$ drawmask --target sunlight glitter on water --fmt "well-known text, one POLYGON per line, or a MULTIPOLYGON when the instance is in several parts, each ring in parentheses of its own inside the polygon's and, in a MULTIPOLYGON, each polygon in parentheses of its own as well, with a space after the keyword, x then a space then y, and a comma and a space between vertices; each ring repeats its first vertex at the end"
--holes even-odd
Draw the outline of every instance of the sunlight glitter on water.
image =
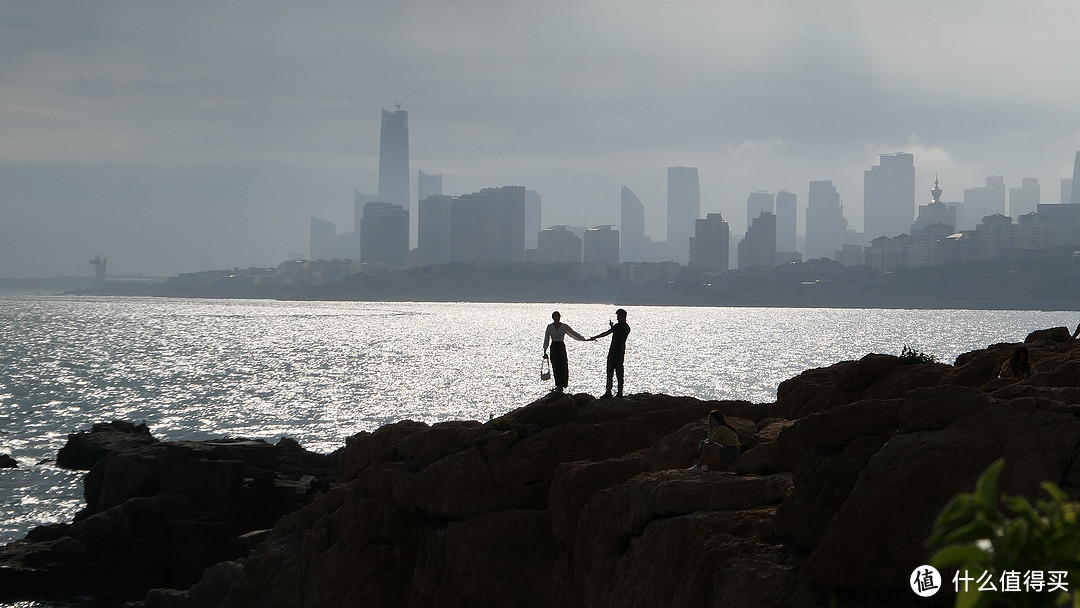
MULTIPOLYGON (((7 491, 0 493, 0 520, 20 523, 0 530, 0 543, 36 522, 68 520, 81 500, 80 476, 33 463, 53 459, 69 433, 115 418, 147 423, 156 437, 167 440, 246 436, 274 441, 288 435, 312 451, 329 452, 342 446, 347 436, 408 418, 429 423, 452 419, 488 420, 544 395, 551 386, 539 379, 544 330, 556 308, 564 321, 586 337, 603 332, 614 317, 614 306, 586 304, 384 303, 50 297, 0 298, 0 453, 10 453, 21 462, 19 474, 0 473, 0 484, 27 488, 16 501, 7 491), (56 508, 27 515, 21 497, 48 495, 61 488, 56 508)), ((780 382, 803 371, 874 352, 898 354, 904 344, 951 362, 958 354, 1001 341, 1020 341, 1030 330, 1076 323, 1075 313, 995 311, 650 307, 627 307, 631 329, 626 357, 626 391, 771 402, 780 382)), ((569 340, 570 390, 598 395, 604 391, 606 339, 591 344, 569 340)))

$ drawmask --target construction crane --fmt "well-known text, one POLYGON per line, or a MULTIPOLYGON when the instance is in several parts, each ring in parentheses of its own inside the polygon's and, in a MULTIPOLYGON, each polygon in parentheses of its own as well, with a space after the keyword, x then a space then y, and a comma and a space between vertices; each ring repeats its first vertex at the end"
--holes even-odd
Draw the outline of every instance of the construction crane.
POLYGON ((418 91, 418 87, 411 92, 400 102, 395 101, 395 109, 400 111, 401 106, 414 94, 418 91))

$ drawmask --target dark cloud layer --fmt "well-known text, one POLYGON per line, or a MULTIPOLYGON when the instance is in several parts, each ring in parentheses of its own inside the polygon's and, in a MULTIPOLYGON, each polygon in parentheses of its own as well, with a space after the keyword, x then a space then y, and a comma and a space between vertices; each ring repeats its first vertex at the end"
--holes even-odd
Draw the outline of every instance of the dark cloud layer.
POLYGON ((290 253, 307 251, 307 218, 317 214, 344 224, 351 222, 352 190, 376 191, 379 112, 408 96, 413 167, 441 172, 449 194, 512 183, 535 187, 544 197, 544 223, 618 223, 619 185, 628 184, 647 202, 652 234, 662 236, 666 167, 678 164, 700 167, 704 211, 721 211, 741 230, 747 192, 788 187, 804 200, 810 179, 834 179, 853 225, 861 225, 862 172, 883 152, 914 151, 921 191, 940 172, 949 201, 990 175, 1004 175, 1009 186, 1030 175, 1041 179, 1044 200, 1053 200, 1080 144, 1079 42, 1073 32, 1080 8, 1067 1, 1039 3, 1037 11, 1009 2, 806 3, 782 2, 511 1, 287 2, 279 0, 170 3, 17 1, 0 4, 0 277, 89 273, 85 260, 100 251, 114 271, 165 274, 195 270, 204 259, 219 267, 275 264, 290 253))

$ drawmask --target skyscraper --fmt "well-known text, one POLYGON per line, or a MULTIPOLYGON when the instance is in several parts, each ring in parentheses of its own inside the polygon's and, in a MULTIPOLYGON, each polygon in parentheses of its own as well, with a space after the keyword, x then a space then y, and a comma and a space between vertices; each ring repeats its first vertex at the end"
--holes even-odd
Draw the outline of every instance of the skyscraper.
POLYGON ((409 138, 408 134, 407 111, 397 109, 393 112, 383 109, 380 139, 380 158, 378 188, 378 200, 382 202, 395 203, 407 209, 410 207, 409 138))
POLYGON ((362 259, 360 245, 362 231, 361 226, 364 205, 370 202, 375 202, 378 196, 362 193, 358 190, 354 190, 354 220, 352 236, 353 241, 350 253, 347 257, 357 261, 362 259))
POLYGON ((986 177, 986 186, 964 189, 964 199, 965 211, 963 219, 967 225, 957 226, 958 231, 972 229, 985 217, 993 215, 1006 213, 1006 200, 1007 192, 1003 177, 999 176, 986 177))
POLYGON ((329 260, 335 257, 334 253, 334 244, 336 236, 336 225, 331 221, 312 216, 310 222, 310 260, 329 260))
POLYGON ((1071 192, 1070 202, 1075 203, 1080 203, 1080 151, 1077 151, 1075 156, 1071 192))
POLYGON ((773 213, 766 211, 761 211, 758 217, 753 220, 744 237, 738 244, 738 256, 737 263, 740 270, 752 268, 769 268, 776 265, 776 217, 773 213))
POLYGON ((911 226, 915 216, 915 178, 914 157, 911 153, 879 154, 879 165, 875 165, 864 172, 864 238, 869 241, 879 236, 893 237, 905 232, 911 226))
POLYGON ((783 190, 776 194, 775 200, 776 208, 777 236, 777 251, 790 252, 797 252, 797 238, 796 234, 797 218, 797 199, 796 194, 783 190))
POLYGON ((675 261, 686 264, 689 256, 689 239, 693 234, 695 223, 700 214, 700 189, 697 168, 676 166, 668 168, 667 245, 675 261))
POLYGON ((506 186, 498 188, 486 188, 477 193, 462 195, 451 202, 451 261, 469 262, 516 263, 524 261, 525 188, 521 186, 506 186))
POLYGON ((750 194, 747 199, 747 211, 746 224, 748 228, 759 215, 763 211, 774 213, 775 209, 775 196, 765 191, 758 191, 750 194))
POLYGON ((620 235, 618 230, 614 230, 612 225, 603 225, 585 230, 583 241, 583 262, 588 263, 603 263, 615 265, 619 263, 620 243, 620 235))
POLYGON ((439 194, 433 194, 418 201, 418 228, 417 255, 419 264, 426 265, 447 263, 451 261, 451 209, 453 197, 439 194))
POLYGON ((410 214, 410 243, 416 244, 419 249, 419 238, 418 234, 420 218, 420 214, 419 209, 421 201, 430 196, 438 196, 443 194, 443 177, 441 174, 424 172, 424 170, 418 170, 418 176, 417 203, 416 212, 410 214))
POLYGON ((443 175, 436 173, 428 173, 423 170, 418 170, 418 201, 422 200, 430 196, 443 194, 443 175))
POLYGON ((689 266, 699 269, 713 271, 725 272, 729 270, 729 256, 730 228, 720 213, 710 213, 703 219, 696 219, 695 224, 695 234, 690 243, 689 266))
POLYGON ((525 211, 524 237, 525 249, 536 249, 538 246, 538 235, 541 228, 542 204, 542 197, 537 191, 529 189, 525 191, 524 213, 525 211))
POLYGON ((1023 178, 1021 187, 1009 188, 1009 203, 1008 216, 1018 220, 1020 216, 1031 213, 1035 213, 1040 202, 1040 187, 1037 179, 1032 177, 1023 178))
POLYGON ((836 258, 836 252, 842 249, 848 220, 844 219, 840 196, 831 180, 810 181, 809 187, 808 206, 806 212, 806 259, 825 258, 836 258))
POLYGON ((621 210, 620 221, 621 243, 621 260, 626 261, 642 261, 645 247, 645 209, 643 203, 629 188, 623 185, 621 189, 621 210))
POLYGON ((583 239, 572 231, 565 225, 558 225, 538 231, 538 255, 540 263, 579 263, 582 259, 583 239))
POLYGON ((378 264, 390 268, 401 268, 406 265, 408 256, 408 241, 409 221, 407 209, 394 203, 378 202, 370 202, 365 205, 361 222, 361 262, 368 264, 378 264))

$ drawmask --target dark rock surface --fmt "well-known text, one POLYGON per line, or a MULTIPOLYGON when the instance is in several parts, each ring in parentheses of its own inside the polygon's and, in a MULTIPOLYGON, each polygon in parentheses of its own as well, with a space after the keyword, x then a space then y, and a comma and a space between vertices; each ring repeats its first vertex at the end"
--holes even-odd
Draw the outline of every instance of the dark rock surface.
POLYGON ((5 454, 0 454, 0 468, 17 468, 18 464, 16 460, 9 455, 5 454))
POLYGON ((153 437, 145 423, 137 425, 127 421, 114 421, 94 424, 91 430, 69 434, 67 443, 58 452, 56 463, 59 467, 78 470, 88 470, 111 452, 135 451, 143 447, 157 443, 157 439, 153 437))
POLYGON ((133 600, 141 598, 150 588, 162 586, 186 587, 200 579, 211 564, 243 556, 252 544, 243 535, 271 528, 283 514, 294 511, 337 480, 338 454, 327 456, 305 452, 295 441, 284 439, 277 444, 240 439, 194 442, 158 442, 143 425, 114 421, 71 436, 61 453, 67 467, 91 466, 83 481, 87 505, 70 524, 43 525, 31 531, 25 539, 0 547, 0 601, 66 594, 133 600))
MULTIPOLYGON (((1080 349, 1070 349, 1056 330, 1033 333, 1026 342, 1036 373, 1023 380, 996 377, 1018 344, 998 344, 958 357, 955 363, 907 364, 895 356, 874 354, 803 373, 781 384, 776 403, 716 402, 646 393, 602 401, 587 395, 550 395, 484 424, 402 422, 350 437, 340 455, 337 479, 307 500, 239 518, 253 524, 225 526, 227 515, 255 507, 235 497, 258 486, 254 472, 282 459, 249 442, 163 445, 112 454, 87 475, 88 514, 70 526, 37 529, 25 543, 39 548, 22 563, 67 563, 137 545, 149 561, 183 554, 166 569, 173 577, 142 599, 149 608, 269 606, 475 606, 570 607, 645 606, 910 606, 915 602, 906 577, 930 555, 924 544, 938 510, 957 492, 968 491, 987 464, 1004 457, 1001 491, 1039 499, 1039 482, 1053 481, 1075 500, 1080 493, 1080 376, 1080 349), (724 471, 690 474, 709 409, 721 409, 740 437, 744 453, 724 471), (147 521, 172 521, 160 546, 137 534, 147 521), (175 583, 218 559, 192 587, 175 583), (215 552, 227 538, 233 553, 215 552)), ((142 573, 115 569, 95 576, 134 578, 142 573)))

